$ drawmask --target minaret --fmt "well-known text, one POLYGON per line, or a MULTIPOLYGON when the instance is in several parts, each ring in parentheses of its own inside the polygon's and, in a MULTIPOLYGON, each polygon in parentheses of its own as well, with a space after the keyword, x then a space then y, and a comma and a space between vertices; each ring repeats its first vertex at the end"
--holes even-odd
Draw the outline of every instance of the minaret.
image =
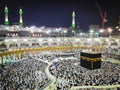
POLYGON ((75 20, 75 12, 73 10, 72 17, 72 28, 75 28, 76 27, 75 20))
POLYGON ((5 20, 4 24, 7 25, 9 25, 8 16, 8 10, 7 5, 4 10, 5 14, 5 20))
POLYGON ((19 14, 19 25, 22 26, 23 26, 23 21, 22 14, 23 16, 23 11, 20 7, 19 14))

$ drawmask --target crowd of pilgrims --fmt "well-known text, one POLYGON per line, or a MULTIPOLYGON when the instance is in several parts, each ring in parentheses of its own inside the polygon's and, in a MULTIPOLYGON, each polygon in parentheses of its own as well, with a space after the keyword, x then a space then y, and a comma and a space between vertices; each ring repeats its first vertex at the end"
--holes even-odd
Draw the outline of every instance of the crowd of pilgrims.
MULTIPOLYGON (((60 55, 51 54, 51 55, 46 53, 42 55, 42 54, 39 53, 32 56, 32 58, 27 56, 25 57, 28 57, 24 59, 16 62, 14 63, 9 63, 4 66, 4 68, 2 68, 2 72, 0 74, 0 89, 3 90, 33 90, 37 87, 41 88, 45 86, 50 80, 45 73, 45 70, 48 65, 48 64, 41 61, 39 59, 49 62, 51 62, 53 63, 49 68, 50 73, 56 77, 56 81, 57 83, 57 79, 61 79, 63 81, 56 84, 56 89, 59 90, 68 90, 73 86, 86 86, 93 85, 91 86, 112 85, 116 85, 120 84, 120 66, 116 64, 114 64, 107 62, 106 61, 102 62, 101 67, 100 69, 90 70, 80 66, 80 61, 75 59, 65 59, 66 58, 71 56, 67 55, 60 55), (63 59, 64 60, 59 59, 61 56, 65 58, 63 59), (58 59, 57 61, 55 60, 58 59)), ((74 56, 73 54, 72 57, 74 56)), ((17 59, 18 61, 18 58, 17 59)))
MULTIPOLYGON (((67 55, 61 55, 59 56, 60 55, 51 54, 51 55, 46 53, 46 54, 41 55, 37 55, 33 56, 33 57, 49 62, 53 62, 53 63, 50 67, 49 69, 50 73, 56 77, 56 81, 57 83, 57 79, 61 79, 63 81, 58 83, 57 84, 56 86, 57 90, 68 90, 73 86, 99 86, 103 85, 101 86, 112 85, 116 85, 120 84, 120 66, 116 64, 111 63, 104 61, 102 61, 102 67, 100 69, 90 70, 85 68, 81 66, 80 65, 80 61, 75 59, 76 60, 72 59, 66 59, 67 57, 71 57, 67 55), (65 59, 61 60, 62 59, 58 58, 62 56, 65 59), (56 58, 58 59, 56 62, 56 58)), ((75 56, 73 55, 71 56, 73 57, 75 56)), ((102 89, 98 89, 96 90, 100 90, 102 89)), ((83 88, 82 90, 84 90, 83 88)))
POLYGON ((79 61, 71 60, 64 60, 64 61, 56 63, 52 65, 51 65, 49 69, 52 75, 56 76, 56 78, 65 80, 67 84, 59 83, 60 85, 61 86, 57 88, 59 88, 75 86, 99 86, 103 85, 101 86, 112 85, 119 85, 120 83, 120 65, 115 64, 104 61, 105 62, 101 62, 101 66, 102 65, 100 69, 90 70, 85 68, 81 66, 80 67, 80 63, 79 61))
POLYGON ((4 66, 4 68, 0 69, 3 71, 0 74, 0 90, 34 90, 36 88, 41 88, 50 81, 45 73, 45 69, 47 66, 47 64, 37 60, 35 60, 31 58, 23 60, 13 63, 9 63, 4 66))

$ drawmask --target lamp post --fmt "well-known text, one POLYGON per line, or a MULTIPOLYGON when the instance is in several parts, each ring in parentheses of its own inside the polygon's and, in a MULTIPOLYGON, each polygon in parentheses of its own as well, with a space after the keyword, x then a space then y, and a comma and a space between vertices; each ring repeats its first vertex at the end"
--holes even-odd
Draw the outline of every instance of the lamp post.
POLYGON ((49 38, 51 35, 50 36, 51 30, 48 30, 47 32, 46 30, 46 34, 48 35, 49 38))
POLYGON ((73 29, 72 31, 72 35, 74 38, 75 34, 75 31, 73 29))
POLYGON ((58 35, 56 35, 60 37, 61 35, 61 28, 56 28, 56 31, 58 35))
POLYGON ((100 36, 101 38, 104 31, 104 29, 100 29, 100 36))
POLYGON ((113 30, 110 28, 108 28, 109 38, 111 38, 111 34, 113 30))
POLYGON ((67 31, 65 29, 64 34, 64 38, 66 35, 67 31))
POLYGON ((93 36, 94 30, 90 30, 90 37, 93 38, 93 36))

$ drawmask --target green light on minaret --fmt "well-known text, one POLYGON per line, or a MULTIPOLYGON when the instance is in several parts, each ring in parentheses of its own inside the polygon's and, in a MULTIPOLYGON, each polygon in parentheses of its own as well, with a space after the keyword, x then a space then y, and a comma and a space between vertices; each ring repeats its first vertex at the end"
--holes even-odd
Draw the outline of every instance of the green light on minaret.
POLYGON ((74 24, 72 24, 72 27, 75 28, 77 26, 74 24))
POLYGON ((73 10, 72 16, 75 17, 75 12, 73 10))
POLYGON ((9 8, 5 7, 4 12, 7 13, 8 13, 8 9, 9 8))
POLYGON ((20 7, 19 13, 20 17, 19 24, 21 26, 23 26, 23 22, 22 17, 23 11, 20 7))
POLYGON ((19 14, 23 14, 23 12, 21 8, 20 7, 19 14))
POLYGON ((23 23, 19 23, 19 26, 23 26, 23 23))
POLYGON ((6 25, 9 25, 9 22, 7 21, 6 20, 4 24, 6 25))
POLYGON ((9 13, 7 6, 6 6, 4 10, 5 14, 5 20, 4 24, 7 25, 9 25, 8 16, 8 11, 9 13))
POLYGON ((72 17, 72 27, 75 28, 76 27, 75 20, 75 12, 73 10, 72 17))

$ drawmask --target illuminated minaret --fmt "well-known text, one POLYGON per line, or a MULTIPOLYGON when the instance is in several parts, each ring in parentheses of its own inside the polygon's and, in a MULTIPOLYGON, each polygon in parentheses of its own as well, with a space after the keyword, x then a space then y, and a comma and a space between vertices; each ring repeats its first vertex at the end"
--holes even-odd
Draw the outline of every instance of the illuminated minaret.
POLYGON ((75 12, 73 10, 72 17, 72 28, 75 28, 76 27, 75 20, 75 12))
POLYGON ((4 10, 5 14, 5 20, 4 24, 7 25, 9 25, 8 16, 8 10, 7 5, 4 10))
POLYGON ((23 26, 23 21, 22 14, 23 16, 23 11, 20 7, 19 14, 19 25, 22 26, 23 26))

